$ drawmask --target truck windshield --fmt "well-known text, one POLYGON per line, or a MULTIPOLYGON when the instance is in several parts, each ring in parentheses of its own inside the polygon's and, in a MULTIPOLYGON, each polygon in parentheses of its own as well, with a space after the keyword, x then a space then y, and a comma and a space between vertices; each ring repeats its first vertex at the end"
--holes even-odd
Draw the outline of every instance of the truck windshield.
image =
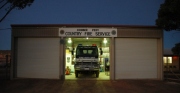
POLYGON ((97 46, 78 46, 76 50, 76 55, 77 59, 79 57, 93 57, 98 58, 98 50, 97 46))

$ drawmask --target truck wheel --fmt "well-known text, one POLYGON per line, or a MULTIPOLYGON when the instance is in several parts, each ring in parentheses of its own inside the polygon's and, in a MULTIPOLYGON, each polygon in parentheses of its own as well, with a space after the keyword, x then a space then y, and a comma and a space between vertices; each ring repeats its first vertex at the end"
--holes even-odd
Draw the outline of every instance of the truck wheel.
POLYGON ((99 71, 96 72, 96 77, 99 77, 99 71))
POLYGON ((76 70, 75 75, 77 79, 78 76, 78 72, 76 70))

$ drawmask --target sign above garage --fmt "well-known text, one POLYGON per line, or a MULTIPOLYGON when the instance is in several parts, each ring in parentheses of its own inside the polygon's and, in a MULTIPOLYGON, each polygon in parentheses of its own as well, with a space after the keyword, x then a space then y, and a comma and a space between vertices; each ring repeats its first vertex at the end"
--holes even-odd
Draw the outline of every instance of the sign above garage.
POLYGON ((117 37, 117 29, 111 28, 59 28, 59 36, 66 37, 66 36, 70 37, 68 36, 77 37, 117 37))

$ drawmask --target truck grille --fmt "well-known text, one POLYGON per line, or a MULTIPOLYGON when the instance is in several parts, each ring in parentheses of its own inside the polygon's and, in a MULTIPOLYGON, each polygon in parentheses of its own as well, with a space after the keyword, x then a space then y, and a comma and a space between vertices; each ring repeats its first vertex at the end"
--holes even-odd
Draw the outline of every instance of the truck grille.
POLYGON ((79 62, 75 64, 76 66, 87 67, 99 67, 99 64, 98 63, 90 62, 79 62))

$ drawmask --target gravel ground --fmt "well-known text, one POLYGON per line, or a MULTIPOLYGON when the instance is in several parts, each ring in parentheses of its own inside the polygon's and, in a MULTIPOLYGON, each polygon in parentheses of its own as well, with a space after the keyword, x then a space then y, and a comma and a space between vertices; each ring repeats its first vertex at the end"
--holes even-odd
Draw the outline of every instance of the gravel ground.
POLYGON ((117 80, 113 81, 109 80, 70 80, 63 81, 61 80, 43 79, 15 79, 13 80, 0 80, 0 93, 180 93, 180 84, 178 83, 161 81, 157 80, 117 80))

